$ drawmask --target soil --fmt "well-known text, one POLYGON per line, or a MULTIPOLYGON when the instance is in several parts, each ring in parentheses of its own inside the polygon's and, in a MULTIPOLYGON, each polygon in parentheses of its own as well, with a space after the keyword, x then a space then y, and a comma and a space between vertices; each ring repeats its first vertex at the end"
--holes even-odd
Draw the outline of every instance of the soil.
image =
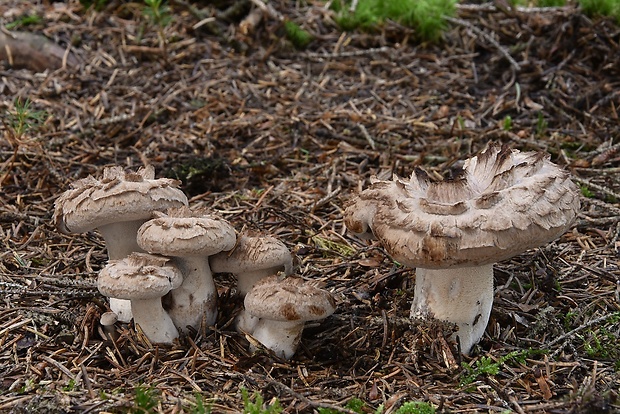
MULTIPOLYGON (((200 400, 215 413, 244 412, 242 389, 261 393, 266 405, 278 401, 286 413, 349 412, 353 397, 364 402, 363 411, 393 413, 406 401, 428 402, 439 412, 620 413, 620 274, 619 263, 620 235, 620 27, 610 20, 585 16, 578 8, 514 9, 486 4, 461 4, 439 43, 420 42, 414 30, 389 22, 374 31, 341 32, 334 22, 334 13, 321 2, 273 2, 258 24, 246 24, 252 3, 171 2, 173 20, 160 30, 143 13, 143 3, 111 1, 100 11, 85 8, 76 0, 64 2, 5 0, 0 5, 0 15, 5 24, 36 13, 41 21, 13 29, 45 36, 64 52, 48 49, 48 68, 11 67, 5 46, 0 72, 0 104, 2 108, 0 215, 2 246, 0 260, 0 412, 23 413, 108 412, 200 412, 200 400), (237 229, 278 236, 294 254, 296 275, 318 282, 335 295, 338 307, 335 315, 306 327, 299 350, 291 360, 281 360, 265 350, 250 352, 248 338, 234 330, 233 319, 239 307, 232 275, 218 275, 219 317, 213 329, 188 334, 173 346, 152 345, 130 325, 117 323, 117 341, 104 341, 98 319, 108 306, 96 288, 97 274, 108 258, 99 233, 62 235, 51 222, 55 199, 81 177, 101 175, 104 166, 119 165, 133 171, 146 164, 154 165, 157 176, 179 179, 192 208, 209 207, 237 229), (522 151, 544 151, 582 187, 582 211, 572 228, 558 240, 495 265, 495 302, 485 335, 469 356, 460 355, 447 327, 433 322, 414 323, 408 318, 416 271, 396 264, 376 241, 364 241, 348 233, 343 223, 343 204, 374 177, 408 176, 417 166, 440 178, 494 140, 522 151), (314 35, 307 49, 296 49, 285 37, 282 16, 314 35), (15 124, 16 100, 29 101, 29 113, 40 116, 21 129, 15 124)), ((28 51, 11 49, 18 58, 28 51)))

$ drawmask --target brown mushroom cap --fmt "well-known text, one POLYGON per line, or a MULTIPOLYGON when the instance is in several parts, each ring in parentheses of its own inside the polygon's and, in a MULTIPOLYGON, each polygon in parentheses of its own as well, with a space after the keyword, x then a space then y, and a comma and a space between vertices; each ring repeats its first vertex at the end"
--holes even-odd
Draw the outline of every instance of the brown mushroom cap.
POLYGON ((290 274, 292 270, 292 256, 285 244, 281 241, 271 236, 265 235, 249 235, 243 234, 238 237, 237 243, 233 250, 229 252, 223 252, 210 258, 211 269, 215 273, 229 272, 234 274, 283 267, 286 274, 290 274))
POLYGON ((395 260, 412 267, 437 268, 483 265, 506 259, 559 237, 572 225, 580 206, 579 193, 568 173, 549 161, 548 155, 540 152, 521 152, 492 142, 487 149, 465 162, 462 173, 454 179, 434 182, 423 170, 416 170, 408 181, 395 176, 392 181, 374 180, 369 188, 363 191, 346 206, 344 217, 346 226, 352 231, 358 233, 372 232, 395 260))
POLYGON ((257 282, 245 298, 244 303, 246 311, 253 316, 276 321, 306 321, 324 319, 335 311, 336 306, 335 301, 331 293, 306 282, 300 277, 290 277, 282 278, 275 275, 264 278, 257 282))
POLYGON ((125 258, 118 260, 110 260, 106 266, 100 271, 98 279, 98 289, 104 296, 132 300, 141 300, 162 297, 171 290, 180 286, 182 282, 182 276, 179 270, 175 267, 168 265, 169 258, 143 253, 133 253, 125 258))
POLYGON ((154 213, 157 217, 143 224, 138 231, 137 241, 140 247, 149 252, 178 257, 201 255, 208 256, 232 249, 236 242, 236 234, 234 228, 225 220, 208 214, 206 210, 200 209, 193 211, 187 207, 183 207, 168 209, 166 213, 154 213))
POLYGON ((189 204, 186 195, 178 188, 179 182, 175 180, 162 178, 154 179, 154 170, 152 166, 148 166, 136 172, 125 172, 122 167, 108 167, 104 169, 102 179, 97 179, 91 176, 77 181, 64 193, 56 201, 53 219, 58 229, 64 233, 82 233, 110 223, 149 219, 153 211, 189 204))

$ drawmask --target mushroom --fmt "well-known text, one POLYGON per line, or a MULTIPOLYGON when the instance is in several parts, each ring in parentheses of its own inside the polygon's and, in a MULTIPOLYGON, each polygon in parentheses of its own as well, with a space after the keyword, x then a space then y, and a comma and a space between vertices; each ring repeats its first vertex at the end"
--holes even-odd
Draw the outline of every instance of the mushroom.
MULTIPOLYGON (((136 235, 138 228, 152 216, 153 211, 162 211, 170 207, 188 205, 187 196, 178 187, 179 181, 162 178, 156 180, 153 166, 147 166, 135 172, 125 172, 121 166, 104 168, 101 180, 91 176, 77 181, 56 200, 53 219, 57 228, 65 234, 86 232, 98 229, 105 241, 109 259, 116 260, 123 258, 135 251, 142 251, 137 244, 136 235)), ((131 319, 129 303, 115 298, 110 298, 110 308, 117 314, 120 321, 128 323, 131 319)))
POLYGON ((521 152, 492 142, 486 150, 465 161, 461 174, 450 180, 434 181, 422 170, 416 170, 408 181, 395 176, 392 181, 371 180, 371 185, 348 203, 344 215, 345 224, 352 232, 360 234, 371 232, 395 260, 408 266, 417 267, 414 297, 411 310, 411 318, 431 317, 456 324, 458 328, 457 335, 463 353, 467 355, 482 336, 489 319, 493 298, 493 263, 509 258, 559 237, 572 225, 580 206, 578 192, 568 173, 549 161, 549 156, 541 152, 521 152))
POLYGON ((156 343, 170 344, 178 336, 178 332, 172 320, 163 308, 161 298, 171 290, 180 286, 182 282, 181 272, 175 267, 169 264, 169 258, 139 252, 135 252, 122 259, 112 260, 100 271, 98 279, 98 289, 105 296, 125 299, 130 301, 135 325, 139 325, 145 335, 151 342, 156 343))
POLYGON ((114 326, 118 319, 118 315, 112 311, 108 311, 103 313, 100 317, 100 328, 99 333, 103 339, 108 340, 115 341, 117 337, 117 333, 114 326))
POLYGON ((170 300, 168 312, 178 328, 183 331, 189 326, 199 329, 204 319, 205 326, 214 325, 217 314, 217 291, 209 264, 209 256, 234 247, 236 240, 236 232, 227 221, 208 214, 205 208, 193 211, 186 207, 167 209, 167 214, 155 212, 156 218, 148 221, 139 228, 137 238, 139 246, 148 252, 173 257, 184 276, 182 285, 171 292, 166 298, 170 300))
POLYGON ((334 312, 336 306, 335 301, 331 293, 306 282, 301 277, 284 277, 274 275, 262 279, 256 283, 252 289, 245 297, 244 304, 247 312, 258 319, 251 332, 247 332, 255 339, 280 357, 289 359, 293 356, 300 341, 305 322, 307 321, 324 319, 334 312))
POLYGON ((211 270, 215 273, 231 273, 237 278, 237 289, 240 296, 245 296, 252 288, 256 282, 265 277, 273 275, 279 271, 284 271, 285 275, 291 274, 293 265, 291 254, 285 244, 272 236, 252 235, 243 234, 238 238, 236 247, 229 252, 222 252, 210 257, 211 270))

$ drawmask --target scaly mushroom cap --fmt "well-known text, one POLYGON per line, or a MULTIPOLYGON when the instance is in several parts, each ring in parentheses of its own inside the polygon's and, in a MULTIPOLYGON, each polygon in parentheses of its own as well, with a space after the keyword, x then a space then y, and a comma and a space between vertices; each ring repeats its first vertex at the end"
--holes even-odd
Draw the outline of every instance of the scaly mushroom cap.
POLYGON ((291 253, 283 242, 271 236, 265 235, 261 235, 249 236, 244 234, 239 236, 237 243, 233 250, 229 252, 224 251, 210 258, 210 262, 211 268, 214 273, 221 273, 228 272, 234 274, 274 268, 283 268, 286 275, 291 274, 293 265, 291 253))
POLYGON ((244 304, 246 311, 253 316, 276 321, 307 321, 324 319, 335 311, 336 306, 334 298, 331 293, 306 282, 300 277, 282 277, 275 275, 264 278, 257 282, 249 293, 245 296, 244 304))
POLYGON ((118 260, 111 260, 100 272, 98 278, 98 290, 105 296, 122 299, 135 300, 141 300, 162 297, 171 290, 180 286, 182 282, 182 276, 179 270, 175 267, 168 265, 169 258, 143 253, 134 252, 125 258, 118 260))
POLYGON ((520 152, 492 142, 487 149, 465 162, 462 173, 454 179, 442 181, 432 181, 424 171, 417 169, 408 181, 395 176, 392 181, 374 180, 369 187, 348 203, 344 215, 345 224, 353 233, 364 233, 371 231, 395 260, 412 267, 435 268, 483 265, 506 259, 559 237, 572 225, 580 206, 579 193, 568 173, 549 161, 548 155, 540 152, 520 152))
POLYGON ((161 211, 167 208, 188 205, 187 196, 178 187, 179 181, 165 178, 155 179, 154 169, 151 165, 134 172, 125 172, 122 167, 105 167, 101 180, 90 176, 73 183, 70 190, 65 191, 56 201, 53 219, 58 229, 64 233, 80 233, 90 231, 100 226, 112 223, 147 219, 151 217, 153 211, 161 211))
POLYGON ((225 220, 208 214, 205 209, 191 210, 187 207, 183 207, 168 209, 166 213, 155 212, 155 218, 144 223, 138 230, 137 240, 140 247, 148 252, 178 257, 201 255, 208 256, 232 249, 236 242, 236 234, 234 228, 225 220))

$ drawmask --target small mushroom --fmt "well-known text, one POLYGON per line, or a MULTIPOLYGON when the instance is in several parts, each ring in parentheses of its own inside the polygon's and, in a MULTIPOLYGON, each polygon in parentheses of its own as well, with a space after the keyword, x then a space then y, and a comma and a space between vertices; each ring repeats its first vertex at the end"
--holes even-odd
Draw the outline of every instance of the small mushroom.
POLYGON ((118 319, 117 314, 111 311, 103 313, 100 317, 100 330, 99 332, 102 338, 106 340, 115 341, 118 336, 116 330, 114 326, 118 319))
POLYGON ((493 300, 493 263, 506 259, 559 237, 572 225, 580 206, 578 192, 568 173, 549 161, 549 156, 540 152, 521 152, 492 142, 486 150, 465 161, 461 174, 451 180, 433 181, 423 170, 416 170, 408 181, 395 176, 392 181, 372 180, 369 188, 363 191, 347 205, 344 215, 345 225, 354 233, 372 233, 396 261, 417 268, 415 289, 411 312, 412 318, 432 317, 458 325, 457 335, 463 353, 467 355, 482 336, 488 322, 493 300))
POLYGON ((249 334, 255 339, 280 357, 290 359, 294 354, 300 341, 305 322, 313 320, 321 320, 331 315, 335 310, 336 305, 332 294, 309 283, 298 277, 284 277, 274 275, 262 279, 256 283, 252 289, 245 297, 244 304, 247 312, 258 320, 249 334))
POLYGON ((107 265, 100 271, 98 279, 98 289, 105 296, 124 299, 130 301, 135 325, 139 326, 150 341, 154 343, 170 344, 178 336, 178 332, 172 320, 163 308, 161 298, 171 290, 179 287, 182 282, 181 272, 175 267, 169 264, 170 259, 145 253, 134 252, 122 259, 109 261, 107 265))
POLYGON ((214 325, 217 314, 217 291, 209 265, 209 256, 234 247, 236 240, 236 232, 227 221, 208 214, 205 208, 193 211, 186 207, 167 209, 167 214, 157 212, 155 218, 144 223, 138 230, 137 240, 140 247, 148 252, 173 257, 184 275, 183 284, 167 296, 168 312, 178 328, 183 331, 189 326, 199 329, 204 319, 205 326, 214 325))
POLYGON ((274 237, 266 235, 250 235, 244 234, 238 237, 237 244, 232 251, 217 254, 209 258, 213 273, 231 273, 237 278, 237 289, 240 296, 245 296, 252 288, 256 282, 265 277, 273 275, 282 270, 287 275, 291 274, 293 265, 292 256, 286 245, 274 237))
MULTIPOLYGON (((57 228, 65 234, 86 232, 98 229, 105 241, 109 259, 114 260, 123 258, 133 252, 142 251, 137 244, 136 235, 138 228, 151 217, 153 212, 188 204, 186 195, 178 188, 179 182, 171 179, 155 179, 153 166, 148 166, 135 172, 125 172, 122 167, 105 167, 101 180, 91 176, 77 181, 56 200, 53 219, 57 228)), ((112 298, 109 307, 117 314, 120 321, 128 323, 131 319, 129 303, 112 298)))

